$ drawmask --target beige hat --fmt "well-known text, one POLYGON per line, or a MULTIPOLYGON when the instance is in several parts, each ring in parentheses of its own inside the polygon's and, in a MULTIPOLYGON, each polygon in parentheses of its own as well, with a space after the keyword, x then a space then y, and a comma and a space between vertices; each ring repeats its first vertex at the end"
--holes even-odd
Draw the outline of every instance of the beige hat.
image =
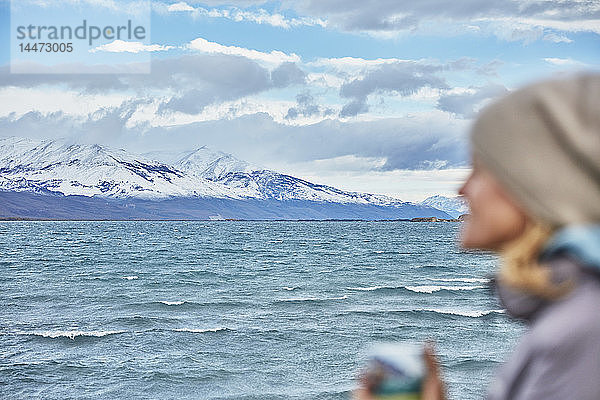
POLYGON ((579 223, 600 222, 600 74, 577 75, 566 79, 547 81, 529 86, 514 92, 485 108, 480 114, 472 129, 471 140, 474 156, 483 163, 515 198, 531 215, 555 226, 579 223))

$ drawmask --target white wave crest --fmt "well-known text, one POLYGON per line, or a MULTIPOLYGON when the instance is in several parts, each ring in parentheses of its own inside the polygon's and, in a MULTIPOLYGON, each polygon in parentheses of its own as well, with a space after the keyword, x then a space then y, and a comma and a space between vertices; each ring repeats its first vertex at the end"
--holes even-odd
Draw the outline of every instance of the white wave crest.
POLYGON ((180 332, 199 333, 214 332, 230 330, 229 328, 223 327, 219 327, 215 328, 211 328, 199 329, 187 328, 175 329, 175 331, 180 332))
POLYGON ((103 337, 109 335, 124 333, 127 332, 122 330, 112 331, 92 331, 70 330, 64 331, 24 331, 18 332, 18 334, 25 335, 42 336, 40 337, 55 338, 64 337, 73 340, 78 336, 87 337, 103 337))
POLYGON ((440 291, 445 290, 449 291, 456 290, 473 290, 478 289, 485 288, 485 286, 452 286, 430 285, 421 285, 417 286, 405 286, 406 289, 414 292, 421 293, 431 293, 440 291))
POLYGON ((429 278, 429 280, 445 282, 457 282, 476 283, 488 283, 490 279, 478 278, 429 278))
POLYGON ((438 313, 462 316, 475 318, 480 317, 494 313, 505 313, 505 310, 485 310, 481 311, 475 310, 471 311, 461 310, 456 310, 434 309, 418 309, 414 311, 426 311, 438 313))
POLYGON ((359 291, 372 291, 382 289, 396 289, 399 287, 391 286, 372 286, 368 287, 349 287, 345 288, 348 290, 359 291))
POLYGON ((159 301, 160 303, 171 306, 174 305, 181 305, 185 303, 185 301, 159 301))
POLYGON ((295 298, 283 299, 279 299, 279 301, 286 302, 291 302, 312 301, 318 301, 339 300, 344 300, 348 298, 348 297, 349 296, 345 295, 344 296, 336 297, 327 297, 323 298, 313 297, 295 298))

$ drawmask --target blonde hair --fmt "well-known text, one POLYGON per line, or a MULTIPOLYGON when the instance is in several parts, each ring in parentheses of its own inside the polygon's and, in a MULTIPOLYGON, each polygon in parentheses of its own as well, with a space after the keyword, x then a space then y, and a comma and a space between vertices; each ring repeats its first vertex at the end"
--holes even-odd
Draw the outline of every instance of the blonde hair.
POLYGON ((555 230, 551 226, 540 221, 529 221, 523 233, 517 238, 500 251, 501 261, 501 266, 498 278, 502 282, 546 299, 554 299, 560 297, 571 289, 572 282, 563 282, 559 284, 552 281, 550 269, 538 261, 539 254, 555 230))

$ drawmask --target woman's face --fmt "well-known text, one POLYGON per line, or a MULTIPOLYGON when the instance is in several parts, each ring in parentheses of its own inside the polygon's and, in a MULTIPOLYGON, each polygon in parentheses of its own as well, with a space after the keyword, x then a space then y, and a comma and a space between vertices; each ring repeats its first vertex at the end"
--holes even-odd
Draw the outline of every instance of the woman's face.
POLYGON ((464 196, 470 208, 470 215, 462 225, 460 239, 462 247, 470 249, 500 250, 504 245, 520 236, 524 231, 528 218, 524 212, 511 198, 500 185, 490 172, 485 169, 478 161, 474 160, 471 174, 459 190, 459 194, 464 196))

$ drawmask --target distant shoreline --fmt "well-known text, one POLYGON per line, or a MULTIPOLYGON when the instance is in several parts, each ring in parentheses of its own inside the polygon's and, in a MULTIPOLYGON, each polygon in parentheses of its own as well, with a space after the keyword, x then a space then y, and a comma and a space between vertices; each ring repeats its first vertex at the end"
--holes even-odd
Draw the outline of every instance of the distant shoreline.
POLYGON ((129 219, 66 219, 44 218, 0 217, 0 222, 17 222, 21 221, 38 222, 56 222, 60 221, 69 222, 421 222, 463 222, 459 219, 440 219, 435 217, 431 218, 394 219, 381 219, 377 220, 363 219, 217 219, 129 219))

